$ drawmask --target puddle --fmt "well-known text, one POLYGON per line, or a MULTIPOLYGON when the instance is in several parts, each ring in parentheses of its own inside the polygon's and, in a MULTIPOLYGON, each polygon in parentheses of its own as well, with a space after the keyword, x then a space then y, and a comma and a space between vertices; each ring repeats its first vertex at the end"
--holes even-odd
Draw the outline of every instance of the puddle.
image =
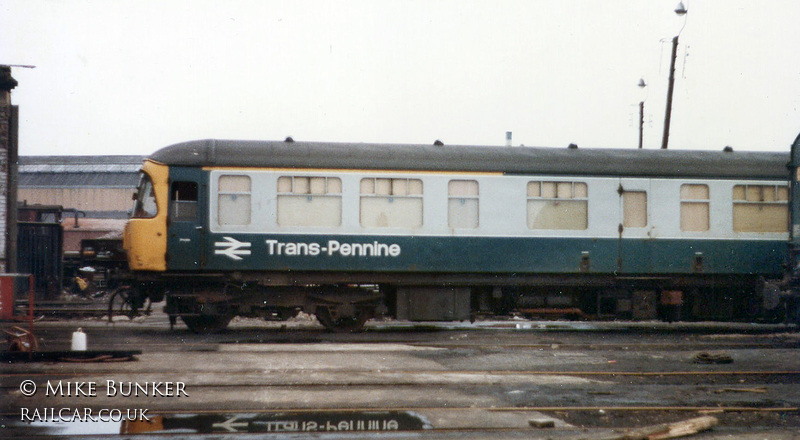
POLYGON ((271 433, 369 432, 412 431, 431 429, 432 425, 422 415, 409 411, 369 411, 363 412, 341 411, 304 411, 298 412, 247 413, 233 414, 152 414, 141 420, 116 420, 112 417, 99 420, 76 421, 48 420, 29 422, 5 418, 0 421, 0 436, 10 435, 10 437, 39 435, 46 436, 152 434, 174 434, 271 433))

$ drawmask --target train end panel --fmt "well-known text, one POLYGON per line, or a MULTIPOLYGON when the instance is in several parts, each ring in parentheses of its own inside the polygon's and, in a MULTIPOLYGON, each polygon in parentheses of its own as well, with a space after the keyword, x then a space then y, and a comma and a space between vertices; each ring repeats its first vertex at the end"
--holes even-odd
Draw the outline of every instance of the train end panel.
POLYGON ((800 133, 791 146, 790 162, 788 163, 790 188, 790 215, 789 266, 786 277, 781 286, 784 291, 778 295, 773 295, 773 304, 783 304, 786 310, 786 321, 795 323, 800 326, 800 133), (788 290, 786 285, 788 279, 788 290))
POLYGON ((788 165, 790 177, 791 196, 790 205, 791 224, 790 233, 790 241, 794 248, 800 248, 800 133, 791 146, 791 150, 790 161, 788 165))

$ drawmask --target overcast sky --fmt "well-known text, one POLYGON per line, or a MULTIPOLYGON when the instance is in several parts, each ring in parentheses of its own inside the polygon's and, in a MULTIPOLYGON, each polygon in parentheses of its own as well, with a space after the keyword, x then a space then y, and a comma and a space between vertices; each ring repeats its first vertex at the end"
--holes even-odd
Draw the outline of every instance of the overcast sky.
POLYGON ((512 131, 514 145, 563 147, 636 148, 638 141, 638 101, 645 99, 645 148, 660 148, 672 36, 680 32, 670 149, 720 149, 729 144, 738 150, 787 151, 800 129, 800 0, 683 0, 690 12, 682 19, 673 12, 678 0, 421 0, 417 1, 109 0, 0 0, 0 64, 36 65, 36 69, 12 68, 19 83, 11 98, 20 108, 20 154, 27 155, 100 154, 147 154, 163 146, 192 139, 215 138, 272 140, 292 136, 297 140, 396 143, 431 143, 438 138, 448 144, 505 145, 505 131, 512 131), (636 85, 641 77, 648 83, 643 94, 636 85))

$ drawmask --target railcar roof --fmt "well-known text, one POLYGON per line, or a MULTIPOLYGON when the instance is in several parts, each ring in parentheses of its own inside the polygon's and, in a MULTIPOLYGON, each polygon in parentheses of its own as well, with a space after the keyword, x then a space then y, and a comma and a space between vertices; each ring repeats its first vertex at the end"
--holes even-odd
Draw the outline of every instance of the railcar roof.
POLYGON ((512 174, 596 175, 635 176, 758 178, 787 179, 789 154, 777 152, 743 152, 664 150, 510 147, 348 143, 223 140, 209 139, 185 142, 166 147, 155 152, 149 158, 155 161, 174 166, 300 168, 325 169, 358 169, 473 172, 500 172, 512 174))

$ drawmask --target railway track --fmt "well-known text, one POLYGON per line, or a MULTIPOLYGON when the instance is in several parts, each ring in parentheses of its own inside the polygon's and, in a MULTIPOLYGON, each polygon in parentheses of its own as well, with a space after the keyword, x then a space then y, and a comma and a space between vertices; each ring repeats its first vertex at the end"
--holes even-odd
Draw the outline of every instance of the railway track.
MULTIPOLYGON (((489 345, 475 344, 437 344, 433 345, 421 343, 411 343, 412 346, 446 349, 483 350, 516 350, 520 351, 533 350, 551 351, 556 350, 581 350, 594 351, 613 350, 636 351, 656 351, 668 348, 668 344, 627 344, 623 345, 611 344, 605 345, 559 344, 559 348, 553 349, 550 344, 493 344, 489 345)), ((305 350, 297 348, 282 348, 262 349, 258 348, 229 350, 224 348, 231 343, 218 344, 214 343, 187 343, 193 346, 176 348, 174 343, 153 343, 148 345, 148 349, 160 349, 164 351, 205 352, 217 352, 223 355, 228 354, 253 354, 269 352, 305 352, 318 350, 305 350)), ((686 352, 712 350, 775 349, 781 349, 800 348, 800 343, 793 342, 788 344, 778 343, 705 344, 691 344, 681 347, 675 351, 686 352)), ((357 348, 349 351, 359 351, 357 348)))
MULTIPOLYGON (((510 377, 517 376, 565 376, 588 377, 639 377, 644 378, 691 377, 695 378, 712 377, 728 377, 732 378, 747 377, 769 377, 796 378, 800 381, 800 370, 776 371, 755 371, 751 370, 735 371, 624 371, 563 371, 489 370, 406 370, 402 369, 380 370, 352 369, 338 373, 343 375, 374 374, 386 376, 391 374, 404 375, 452 375, 477 376, 481 375, 510 377)), ((229 375, 237 376, 248 375, 262 375, 266 373, 272 373, 285 375, 298 374, 310 374, 316 372, 329 372, 329 370, 291 369, 269 370, 239 370, 235 371, 225 370, 204 369, 203 371, 210 373, 225 371, 229 375)), ((76 372, 39 372, 32 371, 21 373, 6 373, 0 374, 0 379, 18 377, 37 377, 70 376, 77 374, 76 372)), ((137 375, 156 374, 166 374, 170 375, 187 374, 186 370, 171 370, 167 369, 149 370, 137 370, 137 375)), ((92 374, 114 374, 119 372, 115 369, 93 368, 92 374)), ((274 383, 262 386, 280 386, 274 383)))
MULTIPOLYGON (((145 438, 181 438, 191 431, 193 438, 220 438, 242 432, 292 438, 312 431, 317 438, 374 438, 379 431, 382 438, 594 438, 628 429, 710 415, 720 420, 715 432, 735 440, 738 433, 754 429, 766 438, 800 427, 800 362, 796 355, 796 336, 778 327, 743 326, 720 331, 683 324, 687 332, 654 333, 644 324, 635 332, 600 323, 592 331, 539 332, 531 330, 464 328, 424 331, 369 330, 361 334, 329 334, 312 325, 289 333, 271 324, 261 327, 244 322, 219 335, 196 335, 184 330, 167 331, 159 317, 136 322, 120 321, 115 326, 96 320, 45 322, 38 330, 51 348, 68 344, 71 331, 78 325, 85 327, 91 348, 136 348, 143 351, 135 363, 12 364, 0 369, 0 393, 3 397, 2 416, 13 421, 23 407, 142 408, 176 430, 149 435, 145 438), (188 397, 179 399, 106 397, 106 381, 140 383, 185 382, 188 397), (21 396, 21 382, 30 380, 41 389, 48 383, 96 382, 98 396, 83 400, 68 396, 21 396), (696 364, 691 359, 699 351, 724 351, 734 360, 728 364, 696 364), (532 427, 542 421, 553 421, 553 429, 532 427)), ((29 423, 14 434, 21 438, 43 434, 29 429, 38 425, 29 423)))
MULTIPOLYGON (((101 317, 108 314, 108 304, 101 298, 94 300, 84 300, 48 301, 37 301, 34 305, 34 309, 33 314, 35 318, 40 320, 44 318, 69 318, 92 317, 101 317)), ((16 309, 22 313, 28 314, 28 302, 17 302, 16 309)))

